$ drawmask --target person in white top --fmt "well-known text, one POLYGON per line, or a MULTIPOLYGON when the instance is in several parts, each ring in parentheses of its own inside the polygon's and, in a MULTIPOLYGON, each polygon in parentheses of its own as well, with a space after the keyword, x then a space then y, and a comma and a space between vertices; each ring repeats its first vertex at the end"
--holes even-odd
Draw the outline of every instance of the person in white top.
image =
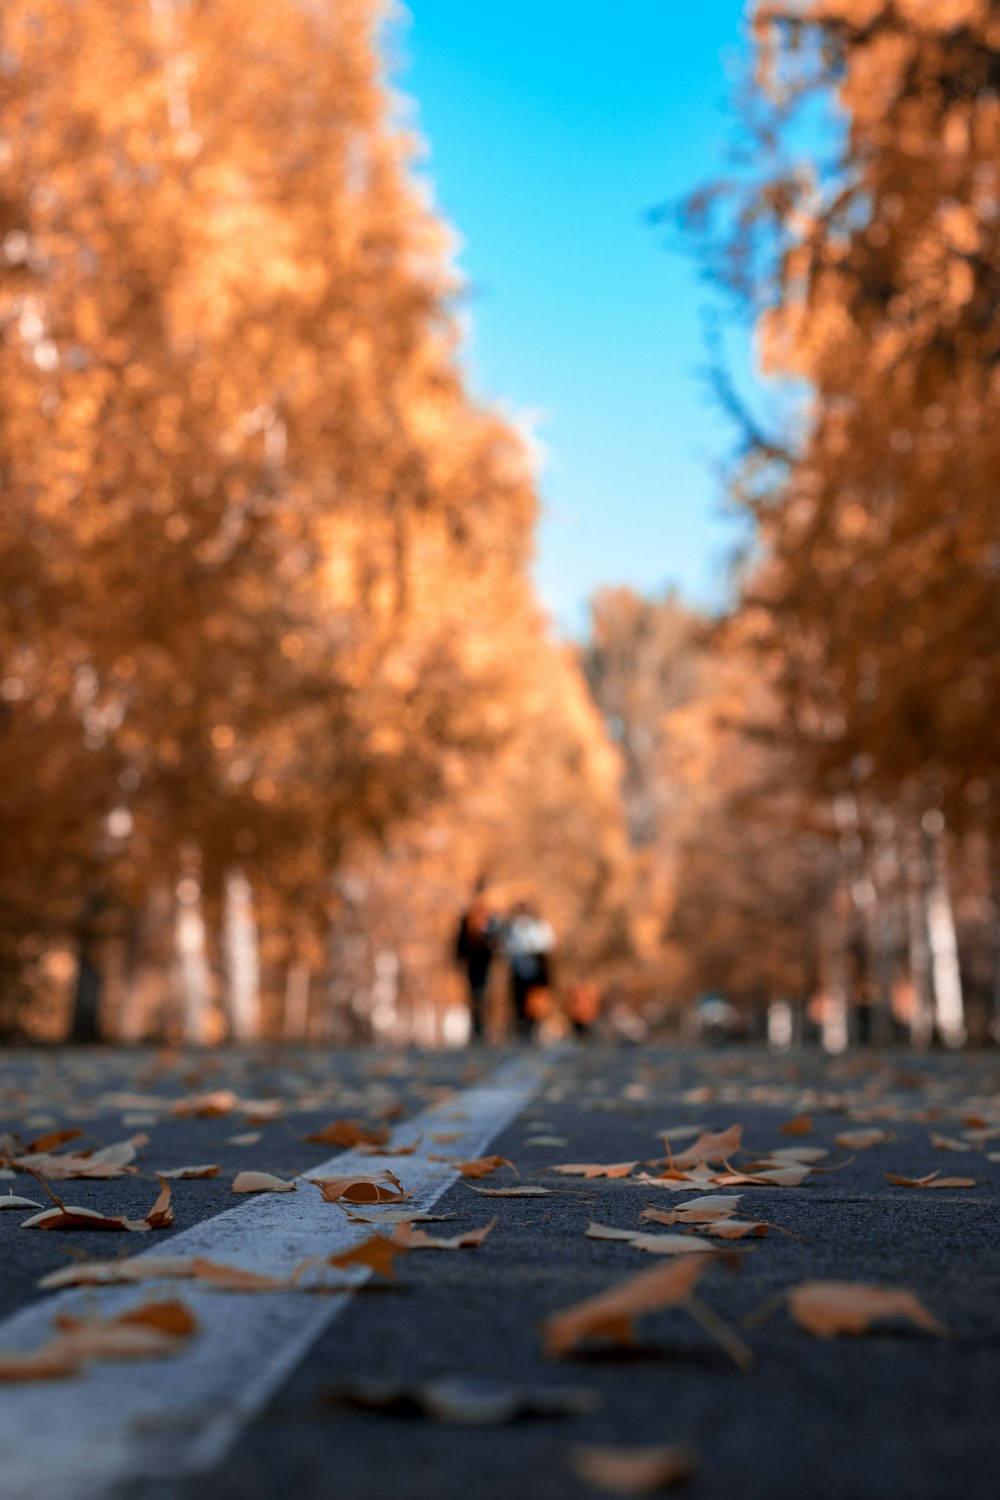
POLYGON ((531 1037, 533 1022, 529 1010, 529 998, 532 990, 547 987, 551 981, 550 954, 555 942, 555 933, 550 924, 525 900, 514 906, 502 930, 502 948, 510 968, 511 994, 517 1035, 522 1038, 531 1037))

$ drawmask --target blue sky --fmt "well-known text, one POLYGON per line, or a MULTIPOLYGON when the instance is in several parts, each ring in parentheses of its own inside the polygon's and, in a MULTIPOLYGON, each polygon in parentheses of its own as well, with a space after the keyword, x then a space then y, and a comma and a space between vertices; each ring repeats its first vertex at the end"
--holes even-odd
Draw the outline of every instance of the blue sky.
POLYGON ((545 448, 539 483, 544 505, 535 570, 542 599, 564 630, 580 630, 587 596, 603 584, 626 583, 646 592, 674 585, 695 602, 715 605, 725 597, 726 556, 739 534, 726 515, 716 467, 729 453, 734 435, 695 373, 703 358, 700 310, 710 297, 691 264, 644 220, 648 209, 687 192, 718 173, 732 124, 726 103, 730 79, 745 48, 742 0, 709 0, 699 6, 663 0, 411 0, 392 38, 394 84, 413 99, 437 206, 461 238, 460 267, 469 281, 469 366, 477 392, 530 422, 545 448))

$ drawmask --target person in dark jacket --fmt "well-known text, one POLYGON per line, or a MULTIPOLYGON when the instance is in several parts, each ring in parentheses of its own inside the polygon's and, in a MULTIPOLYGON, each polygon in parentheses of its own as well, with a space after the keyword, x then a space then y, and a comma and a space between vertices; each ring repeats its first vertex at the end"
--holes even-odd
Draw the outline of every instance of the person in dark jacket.
POLYGON ((462 915, 456 935, 454 951, 455 961, 464 972, 467 979, 471 1025, 471 1039, 482 1039, 486 996, 490 968, 497 948, 499 925, 485 898, 486 880, 481 876, 477 882, 470 906, 462 915))

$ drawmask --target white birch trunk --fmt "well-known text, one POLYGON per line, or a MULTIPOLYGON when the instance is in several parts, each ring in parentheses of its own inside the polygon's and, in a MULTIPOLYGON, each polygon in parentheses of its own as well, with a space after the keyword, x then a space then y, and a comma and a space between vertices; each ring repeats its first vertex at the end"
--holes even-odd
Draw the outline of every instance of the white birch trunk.
POLYGON ((176 890, 175 944, 181 999, 183 1040, 194 1045, 203 1045, 209 1038, 209 1019, 211 976, 207 957, 206 930, 202 912, 200 883, 193 874, 188 873, 179 880, 176 890))
POLYGON ((260 973, 258 931, 253 909, 253 893, 249 882, 240 869, 232 868, 226 872, 224 886, 224 942, 227 1009, 232 1039, 240 1044, 258 1039, 260 1032, 260 973))
POLYGON ((939 811, 933 810, 924 815, 923 827, 930 841, 931 863, 926 902, 927 929, 935 1000, 934 1017, 938 1035, 948 1048, 962 1047, 967 1040, 964 1012, 964 1003, 954 914, 948 885, 944 839, 944 817, 939 811))

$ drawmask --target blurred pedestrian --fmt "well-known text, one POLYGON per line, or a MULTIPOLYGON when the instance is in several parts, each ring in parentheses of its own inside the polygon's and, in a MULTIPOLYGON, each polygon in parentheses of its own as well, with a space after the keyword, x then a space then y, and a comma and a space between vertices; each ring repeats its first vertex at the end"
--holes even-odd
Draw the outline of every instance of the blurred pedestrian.
POLYGON ((470 1035, 472 1040, 480 1040, 483 1035, 486 997, 490 968, 498 946, 500 923, 486 900, 486 879, 481 875, 476 882, 471 904, 461 917, 454 944, 455 961, 463 971, 467 980, 470 1017, 470 1035))
POLYGON ((511 996, 517 1036, 523 1039, 531 1038, 535 1017, 540 1008, 539 993, 547 990, 551 983, 551 953, 555 939, 554 930, 528 901, 519 901, 512 909, 502 929, 503 950, 510 969, 511 996))

